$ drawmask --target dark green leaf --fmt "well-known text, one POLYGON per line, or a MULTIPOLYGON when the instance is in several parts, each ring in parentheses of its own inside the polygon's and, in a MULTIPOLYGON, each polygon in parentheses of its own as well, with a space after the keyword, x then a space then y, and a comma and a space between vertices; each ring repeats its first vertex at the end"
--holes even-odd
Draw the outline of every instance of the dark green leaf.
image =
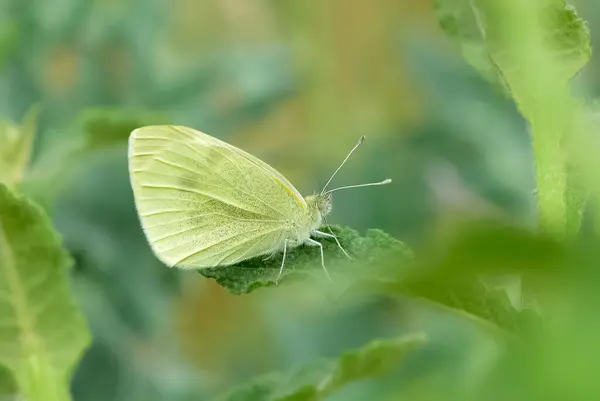
MULTIPOLYGON (((369 277, 370 279, 383 278, 386 273, 377 267, 385 265, 389 258, 395 258, 397 262, 396 266, 400 266, 403 261, 411 257, 411 251, 401 242, 378 230, 368 230, 365 236, 361 236, 355 231, 349 228, 331 227, 344 248, 353 258, 352 260, 346 257, 333 239, 319 239, 323 245, 325 262, 326 266, 334 281, 346 278, 369 277)), ((232 266, 203 269, 198 272, 208 278, 213 278, 222 286, 228 289, 235 294, 241 294, 248 293, 258 288, 274 285, 280 269, 282 253, 280 253, 266 261, 262 256, 241 262, 232 266)), ((319 247, 302 246, 295 249, 288 250, 285 265, 280 282, 286 282, 295 277, 310 275, 326 278, 321 265, 320 252, 319 247)))
POLYGON ((169 123, 167 117, 161 113, 149 111, 139 111, 115 109, 95 109, 83 112, 77 120, 85 141, 84 148, 87 150, 93 150, 101 147, 117 145, 126 143, 130 133, 135 129, 146 125, 161 124, 169 123))
POLYGON ((1 365, 0 366, 0 400, 4 396, 9 396, 16 395, 18 392, 17 386, 11 373, 9 369, 1 365))

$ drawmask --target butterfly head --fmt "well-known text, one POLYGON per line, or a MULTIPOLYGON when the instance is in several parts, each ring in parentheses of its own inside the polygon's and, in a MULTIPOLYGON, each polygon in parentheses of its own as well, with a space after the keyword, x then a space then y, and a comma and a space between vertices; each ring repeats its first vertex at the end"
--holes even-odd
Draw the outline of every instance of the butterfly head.
POLYGON ((306 197, 306 201, 308 205, 310 211, 315 214, 318 214, 319 218, 322 218, 326 216, 331 212, 332 208, 332 193, 326 193, 324 194, 318 194, 306 197))
POLYGON ((311 216, 313 225, 318 228, 320 226, 322 219, 330 213, 332 209, 332 193, 339 190, 353 188, 384 185, 391 183, 391 179, 388 179, 378 182, 338 187, 327 191, 327 188, 336 174, 343 166, 352 154, 364 141, 364 136, 362 136, 354 147, 331 176, 323 188, 320 193, 305 198, 308 207, 310 216, 311 216))

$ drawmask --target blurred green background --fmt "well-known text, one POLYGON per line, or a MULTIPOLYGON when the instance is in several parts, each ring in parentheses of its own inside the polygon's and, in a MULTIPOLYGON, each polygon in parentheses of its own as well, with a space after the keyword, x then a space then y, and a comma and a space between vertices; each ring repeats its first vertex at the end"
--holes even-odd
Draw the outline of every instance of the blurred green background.
MULTIPOLYGON (((0 7, 0 115, 19 123, 36 104, 39 110, 32 174, 25 180, 36 200, 47 208, 76 262, 72 274, 78 299, 90 323, 95 340, 74 376, 73 393, 77 401, 177 401, 210 399, 257 375, 301 365, 318 356, 332 356, 373 339, 421 330, 431 335, 429 345, 404 367, 404 381, 451 365, 455 375, 444 382, 460 387, 483 371, 497 352, 481 334, 460 320, 384 298, 331 302, 320 288, 287 285, 237 297, 197 274, 167 269, 153 256, 138 223, 127 173, 126 140, 131 129, 147 123, 177 123, 199 129, 256 155, 283 173, 304 194, 319 189, 362 133, 368 140, 336 179, 340 185, 392 178, 393 186, 343 192, 335 197, 331 222, 361 230, 378 227, 418 250, 458 221, 500 217, 526 227, 535 226, 534 167, 526 124, 514 105, 467 64, 440 31, 430 2, 421 0, 325 1, 224 0, 216 1, 172 0, 2 0, 0 7)), ((599 60, 596 56, 576 80, 577 91, 587 98, 600 93, 599 60)), ((593 0, 574 2, 597 38, 600 33, 600 4, 593 0)), ((366 384, 338 394, 336 400, 362 400, 374 390, 366 384)))

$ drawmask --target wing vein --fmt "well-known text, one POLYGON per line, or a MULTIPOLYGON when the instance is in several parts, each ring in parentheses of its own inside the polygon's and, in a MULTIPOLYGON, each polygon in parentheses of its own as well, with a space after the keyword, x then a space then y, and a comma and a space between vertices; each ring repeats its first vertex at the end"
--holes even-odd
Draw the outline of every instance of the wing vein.
MULTIPOLYGON (((236 189, 248 196, 258 201, 268 208, 282 216, 286 216, 281 210, 277 209, 262 199, 244 189, 240 188, 239 186, 235 186, 221 174, 216 170, 202 161, 200 157, 197 159, 193 159, 182 153, 171 149, 166 149, 161 153, 169 152, 185 158, 193 162, 197 162, 212 172, 228 185, 232 189, 236 189)), ((215 148, 224 148, 220 146, 212 146, 211 149, 217 152, 222 157, 229 161, 242 176, 245 182, 247 183, 247 178, 241 169, 224 154, 215 148)), ((203 156, 199 151, 185 142, 186 146, 200 156, 203 156)), ((196 175, 199 175, 198 172, 191 171, 188 169, 184 169, 196 175)), ((256 167, 260 168, 260 167, 253 164, 256 167)), ((215 185, 213 184, 205 184, 208 185, 215 185)))
POLYGON ((187 218, 179 219, 175 221, 169 222, 165 222, 157 224, 150 226, 145 226, 146 229, 149 229, 164 226, 175 223, 188 221, 197 218, 209 216, 220 216, 238 221, 245 222, 256 222, 283 223, 279 220, 252 219, 246 219, 233 216, 221 213, 214 212, 212 213, 208 213, 188 216, 187 218))
POLYGON ((197 171, 195 171, 184 166, 176 163, 170 162, 164 159, 157 155, 156 160, 160 163, 186 171, 195 175, 198 175, 197 171))
MULTIPOLYGON (((261 229, 256 229, 258 230, 254 230, 236 234, 232 236, 225 238, 222 240, 209 245, 202 248, 194 251, 190 254, 177 261, 174 265, 179 265, 183 263, 187 260, 191 258, 208 249, 218 245, 226 241, 228 241, 240 236, 246 236, 255 233, 261 229)), ((270 230, 268 230, 260 235, 263 236, 276 231, 282 227, 278 227, 270 230)), ((240 245, 246 243, 253 238, 249 238, 235 245, 240 245)))
POLYGON ((140 214, 141 217, 149 217, 164 214, 171 214, 184 213, 195 212, 198 210, 196 209, 170 209, 168 210, 164 210, 152 212, 144 214, 140 214))
MULTIPOLYGON (((257 238, 256 237, 256 242, 252 245, 245 251, 233 261, 228 264, 233 264, 237 263, 241 260, 257 246, 263 239, 267 234, 264 234, 257 238)), ((238 248, 233 248, 231 252, 230 252, 219 260, 217 264, 218 265, 222 265, 223 261, 235 254, 236 251, 237 253, 238 248)), ((247 239, 249 240, 245 241, 238 245, 244 244, 250 242, 251 239, 247 239)), ((225 252, 223 251, 216 254, 222 253, 225 252)))
MULTIPOLYGON (((262 213, 246 209, 240 206, 227 201, 227 199, 220 197, 218 197, 214 194, 209 192, 205 192, 197 190, 190 188, 185 188, 178 186, 173 185, 165 186, 157 185, 143 184, 139 187, 150 189, 161 189, 173 191, 180 191, 209 197, 210 198, 221 202, 228 205, 250 213, 267 217, 271 217, 262 213)), ((203 184, 214 186, 218 188, 223 188, 219 186, 212 184, 203 184)))

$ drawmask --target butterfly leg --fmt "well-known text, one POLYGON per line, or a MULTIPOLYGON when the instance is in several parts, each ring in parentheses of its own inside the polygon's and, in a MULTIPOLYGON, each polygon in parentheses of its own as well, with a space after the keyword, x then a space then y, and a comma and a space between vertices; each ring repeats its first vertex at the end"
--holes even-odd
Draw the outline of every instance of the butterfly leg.
POLYGON ((306 245, 307 244, 320 247, 321 259, 323 269, 331 282, 334 282, 330 275, 329 274, 325 266, 324 259, 324 253, 322 244, 317 241, 310 238, 306 241, 306 245))
POLYGON ((331 234, 319 231, 320 230, 315 230, 312 232, 318 236, 319 236, 327 238, 333 238, 336 242, 338 246, 342 251, 348 258, 353 259, 342 246, 337 237, 337 236, 332 233, 331 234))
POLYGON ((275 284, 278 285, 278 282, 282 274, 285 262, 286 257, 287 245, 288 240, 286 238, 284 242, 283 256, 281 266, 279 272, 279 273, 276 279, 275 284))
MULTIPOLYGON (((277 254, 278 254, 278 251, 275 251, 273 252, 266 257, 261 260, 265 261, 270 260, 272 258, 277 254)), ((282 238, 280 237, 279 237, 278 241, 282 238)))
MULTIPOLYGON (((353 259, 346 251, 342 246, 337 237, 333 232, 331 228, 327 222, 326 218, 324 218, 323 221, 325 225, 329 231, 329 234, 335 239, 336 243, 338 246, 349 259, 353 259)), ((325 233, 318 231, 323 234, 328 234, 326 233, 325 233)))

